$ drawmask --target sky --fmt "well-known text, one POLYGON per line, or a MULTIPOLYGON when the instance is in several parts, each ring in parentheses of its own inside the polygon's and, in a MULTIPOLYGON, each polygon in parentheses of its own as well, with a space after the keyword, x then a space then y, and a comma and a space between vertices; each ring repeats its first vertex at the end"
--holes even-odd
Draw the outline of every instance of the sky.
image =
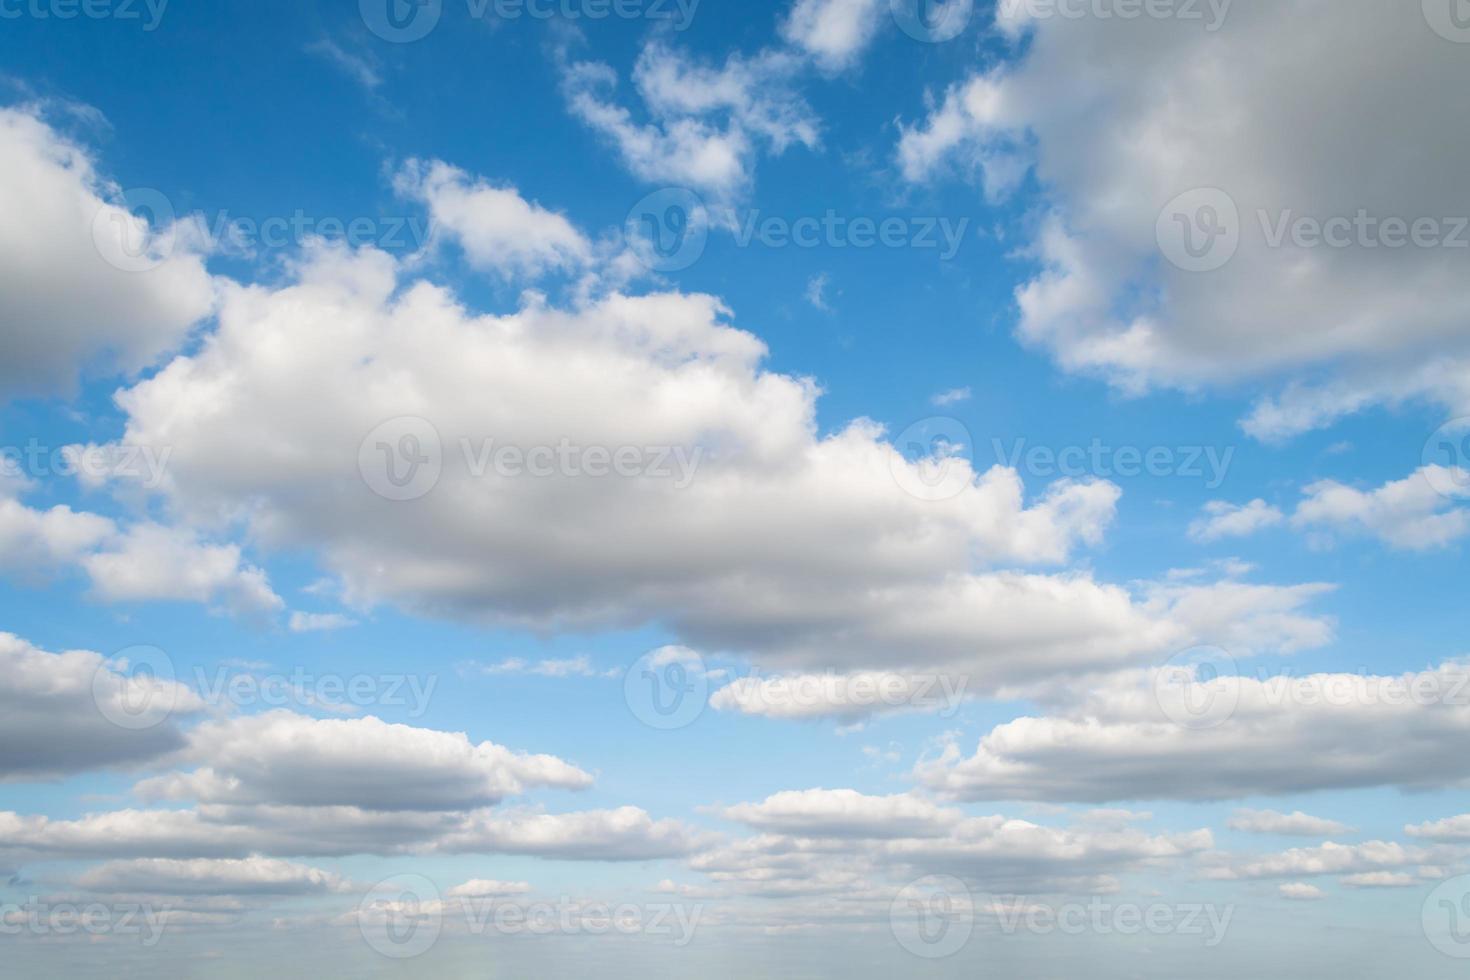
POLYGON ((1470 651, 1465 642, 1465 548, 1470 535, 1470 182, 1460 93, 1470 78, 1470 11, 1462 0, 397 0, 189 5, 158 0, 0 0, 0 747, 0 949, 18 977, 845 976, 1162 978, 1460 976, 1470 955, 1470 651))

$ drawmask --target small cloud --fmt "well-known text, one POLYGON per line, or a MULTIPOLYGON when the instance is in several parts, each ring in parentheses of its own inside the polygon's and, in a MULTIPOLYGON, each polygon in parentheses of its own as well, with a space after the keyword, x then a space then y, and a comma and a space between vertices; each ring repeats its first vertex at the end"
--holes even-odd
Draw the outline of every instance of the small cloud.
POLYGON ((931 403, 938 407, 950 406, 968 401, 972 398, 972 389, 968 386, 945 391, 932 396, 931 403))
POLYGON ((814 308, 826 312, 831 312, 831 308, 826 299, 825 291, 829 281, 827 274, 823 272, 809 280, 805 293, 805 298, 814 308))
POLYGON ((600 671, 596 669, 587 655, 564 659, 546 659, 533 663, 520 658, 509 658, 495 664, 482 665, 473 663, 465 665, 469 671, 491 676, 508 674, 519 675, 529 675, 553 678, 584 677, 616 677, 620 672, 616 670, 600 671))
POLYGON ((370 91, 377 89, 382 83, 382 77, 375 62, 366 57, 350 53, 332 40, 324 38, 305 47, 306 52, 320 56, 364 88, 370 91))
POLYGON ((298 633, 336 630, 357 625, 357 621, 341 614, 335 613, 322 614, 301 612, 297 611, 291 614, 289 622, 289 629, 293 632, 298 633))

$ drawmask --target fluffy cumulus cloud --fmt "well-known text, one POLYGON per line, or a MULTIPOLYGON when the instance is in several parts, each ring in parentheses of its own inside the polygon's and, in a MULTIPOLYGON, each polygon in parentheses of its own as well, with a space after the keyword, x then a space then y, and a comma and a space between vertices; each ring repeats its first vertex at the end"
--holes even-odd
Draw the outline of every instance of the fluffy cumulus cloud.
POLYGON ((173 719, 185 719, 203 709, 204 703, 191 691, 170 679, 131 672, 131 664, 88 651, 46 652, 12 634, 0 633, 0 782, 57 778, 90 770, 144 765, 183 747, 184 737, 173 719))
POLYGON ((781 34, 789 42, 805 51, 825 70, 834 71, 851 67, 864 52, 875 36, 887 12, 887 0, 797 0, 781 27, 781 34))
POLYGON ((1039 271, 1017 291, 1020 338, 1048 350, 1065 369, 1096 374, 1131 392, 1158 386, 1193 387, 1251 377, 1283 386, 1245 422, 1259 438, 1282 438, 1374 403, 1429 397, 1458 414, 1470 413, 1470 337, 1461 300, 1470 194, 1463 177, 1470 140, 1445 122, 1458 116, 1454 95, 1463 76, 1463 51, 1429 29, 1419 5, 1309 0, 1300 3, 1200 5, 1187 17, 1036 16, 1037 4, 1000 4, 998 27, 1018 45, 1013 61, 952 87, 924 120, 905 127, 898 152, 903 173, 925 181, 955 167, 976 173, 992 197, 1003 197, 1032 171, 1048 200, 1030 249, 1039 271), (1356 66, 1372 62, 1385 70, 1369 78, 1356 66))
POLYGON ((1466 814, 1408 826, 1404 829, 1408 836, 1442 842, 1470 842, 1470 814, 1466 814))
POLYGON ((194 799, 205 803, 316 806, 352 806, 370 810, 468 810, 495 804, 530 787, 587 788, 593 780, 587 773, 553 756, 521 754, 490 742, 472 743, 465 735, 386 723, 376 718, 316 719, 281 710, 266 714, 204 723, 191 730, 183 757, 204 766, 189 773, 157 777, 139 785, 139 794, 152 799, 194 799))
POLYGON ((962 664, 975 682, 1157 657, 1217 633, 1259 628, 1257 639, 1311 622, 1286 612, 1308 597, 1298 591, 1228 585, 1235 600, 1227 619, 1201 586, 1141 596, 1082 574, 1048 575, 1030 569, 1065 562, 1080 548, 1101 542, 1120 492, 1106 480, 1062 481, 1030 493, 1012 468, 979 471, 938 447, 925 459, 906 458, 871 421, 819 434, 813 382, 761 369, 765 345, 729 322, 730 312, 711 296, 675 293, 607 294, 561 309, 533 298, 514 314, 472 315, 443 287, 405 279, 395 259, 377 251, 310 250, 291 281, 277 287, 231 285, 222 289, 218 329, 195 351, 118 395, 130 444, 172 446, 164 499, 175 518, 192 526, 243 526, 261 548, 313 547, 359 608, 388 601, 414 612, 504 625, 591 629, 663 621, 695 647, 747 651, 773 664, 846 671, 962 664))
POLYGON ((961 799, 1079 801, 1146 799, 1218 800, 1334 789, 1384 786, 1412 790, 1465 784, 1470 770, 1450 749, 1470 730, 1470 677, 1464 664, 1451 663, 1434 670, 1397 676, 1326 674, 1256 678, 1230 675, 1209 678, 1194 667, 1146 671, 1130 680, 1123 674, 1074 697, 1054 714, 1016 719, 990 730, 967 757, 953 741, 917 767, 916 774, 932 789, 961 799))
POLYGON ((27 488, 0 486, 0 572, 24 581, 37 581, 67 570, 82 571, 90 581, 92 598, 107 602, 193 601, 242 618, 266 621, 284 608, 284 602, 272 589, 265 571, 245 560, 240 545, 209 542, 187 527, 162 525, 147 521, 121 526, 108 517, 58 506, 43 511, 23 504, 16 494, 27 488))
POLYGON ((255 855, 242 859, 140 859, 109 862, 86 871, 76 880, 79 885, 92 891, 169 896, 230 894, 236 895, 299 896, 343 891, 348 885, 339 875, 329 871, 282 860, 255 855))
MULTIPOLYGON (((213 287, 200 255, 203 241, 187 222, 176 223, 165 210, 156 226, 130 212, 118 187, 101 177, 89 152, 59 133, 26 107, 0 108, 0 169, 8 176, 0 188, 0 208, 6 216, 0 235, 0 338, 0 397, 70 391, 82 369, 134 371, 153 363, 177 346, 212 307, 213 287)), ((158 206, 152 196, 138 205, 158 206)))
POLYGON ((1305 488, 1305 496, 1291 519, 1294 527, 1316 531, 1371 535, 1395 548, 1422 551, 1445 547, 1470 534, 1470 507, 1460 506, 1470 500, 1470 474, 1463 469, 1429 465, 1405 478, 1370 490, 1361 490, 1330 480, 1317 482, 1305 488))
POLYGON ((860 903, 876 893, 883 896, 885 912, 894 890, 891 884, 927 874, 952 874, 999 894, 1106 891, 1116 887, 1114 874, 1166 864, 1199 855, 1211 847, 1214 839, 1206 829, 1176 834, 1151 834, 1136 828, 1105 824, 1052 827, 999 816, 972 817, 911 795, 873 797, 850 790, 783 791, 761 802, 726 807, 723 814, 763 831, 757 836, 729 841, 694 854, 688 865, 731 893, 749 897, 827 896, 830 901, 860 903))
POLYGON ((1327 842, 1317 846, 1293 849, 1276 854, 1257 857, 1237 857, 1222 865, 1206 872, 1206 876, 1218 880, 1277 878, 1294 878, 1338 874, 1349 876, 1343 881, 1360 886, 1371 886, 1385 870, 1414 865, 1426 869, 1425 880, 1434 877, 1432 861, 1437 854, 1425 848, 1377 840, 1349 845, 1327 842))
POLYGON ((962 815, 958 810, 940 808, 928 800, 906 794, 879 797, 861 794, 851 789, 830 790, 815 790, 778 792, 759 803, 745 803, 723 809, 723 816, 760 830, 809 837, 904 838, 930 836, 940 833, 960 820, 962 815))
POLYGON ((1314 816, 1298 811, 1287 813, 1271 810, 1252 810, 1242 809, 1235 812, 1228 822, 1229 829, 1251 833, 1325 837, 1347 833, 1352 829, 1337 821, 1314 816))

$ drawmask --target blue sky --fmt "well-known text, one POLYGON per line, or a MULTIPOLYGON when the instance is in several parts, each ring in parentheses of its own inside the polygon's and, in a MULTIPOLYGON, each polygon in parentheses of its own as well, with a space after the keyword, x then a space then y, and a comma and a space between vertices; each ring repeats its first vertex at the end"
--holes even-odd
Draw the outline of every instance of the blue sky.
POLYGON ((1451 910, 1470 892, 1464 624, 1464 540, 1470 536, 1470 350, 1463 309, 1469 143, 1452 127, 1470 36, 1433 0, 1408 11, 1316 2, 974 2, 626 3, 599 19, 595 2, 483 7, 465 1, 187 6, 29 0, 0 8, 0 150, 10 225, 0 236, 0 708, 0 939, 25 975, 472 975, 602 969, 615 975, 1050 975, 1084 965, 1103 976, 1452 975, 1467 954, 1451 910), (575 908, 544 935, 474 924, 476 911, 575 908), (91 905, 107 913, 92 937, 32 913, 91 905), (587 922, 605 905, 630 911, 637 935, 597 935, 587 922), (1073 930, 1007 916, 1037 908, 1102 915, 1073 930), (127 911, 159 916, 156 942, 119 924, 127 911), (1174 924, 1130 932, 1106 924, 1134 912, 1174 924))

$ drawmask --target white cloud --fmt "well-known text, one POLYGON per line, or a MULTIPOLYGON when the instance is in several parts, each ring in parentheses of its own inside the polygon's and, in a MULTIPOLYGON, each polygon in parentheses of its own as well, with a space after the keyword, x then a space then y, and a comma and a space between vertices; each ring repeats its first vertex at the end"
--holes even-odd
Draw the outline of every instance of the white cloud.
POLYGON ((1470 472, 1435 465, 1422 468, 1403 480, 1391 482, 1370 491, 1362 491, 1328 479, 1305 487, 1305 496, 1292 518, 1293 526, 1300 529, 1324 528, 1331 531, 1367 533, 1397 548, 1420 551, 1446 547, 1470 533, 1470 509, 1456 506, 1460 501, 1470 501, 1470 472), (1456 497, 1443 493, 1444 488, 1464 488, 1456 497))
POLYGON ((762 343, 727 324, 723 307, 706 295, 612 296, 567 312, 533 304, 510 316, 471 317, 444 291, 421 281, 399 289, 397 266, 386 254, 314 250, 296 282, 277 289, 230 287, 224 291, 220 329, 198 351, 121 394, 131 443, 174 447, 165 492, 181 517, 201 524, 243 517, 253 541, 265 547, 316 548, 354 606, 390 601, 417 612, 510 624, 592 628, 663 619, 696 645, 743 648, 801 666, 967 661, 983 673, 1023 672, 1146 656, 1190 635, 1184 624, 1163 621, 1184 596, 1156 598, 1146 614, 1125 591, 1087 579, 971 570, 978 566, 1054 564, 1101 538, 1120 492, 1109 482, 1058 482, 1028 505, 1019 475, 1003 467, 976 474, 962 458, 918 463, 901 458, 877 426, 863 420, 823 438, 815 435, 815 389, 808 381, 761 371, 762 343), (484 447, 564 445, 639 448, 698 461, 685 486, 654 473, 623 479, 590 479, 569 474, 528 481, 473 467, 484 447), (431 493, 408 503, 380 498, 359 477, 359 446, 382 421, 409 414, 431 420, 442 447, 443 472, 431 493), (925 500, 905 490, 941 464, 956 490, 948 500, 925 500), (556 500, 564 534, 551 541, 526 529, 541 526, 549 501, 556 500), (295 352, 289 370, 269 354, 278 339, 295 352), (227 382, 234 395, 222 405, 210 393, 227 382))
POLYGON ((445 895, 449 898, 477 898, 511 896, 529 893, 532 887, 526 882, 510 882, 487 879, 473 879, 447 889, 445 895))
POLYGON ((271 590, 265 570, 243 563, 240 546, 229 544, 213 545, 202 542, 195 533, 187 528, 138 523, 126 531, 109 549, 86 556, 80 562, 91 578, 95 594, 104 601, 183 600, 208 604, 242 617, 268 618, 284 608, 284 601, 271 590))
POLYGON ((1247 378, 1289 382, 1280 401, 1265 400, 1247 426, 1260 438, 1282 437, 1372 404, 1425 396, 1470 415, 1470 344, 1462 304, 1463 248, 1357 244, 1339 248, 1271 242, 1282 215, 1316 219, 1435 220, 1447 238, 1470 205, 1463 174, 1470 148, 1464 133, 1446 134, 1464 53, 1428 29, 1418 7, 1349 0, 1326 17, 1317 3, 1235 4, 1221 24, 1201 5, 1201 18, 1029 17, 1027 4, 1000 5, 1001 28, 1017 41, 1014 63, 954 87, 924 121, 904 130, 897 156, 910 180, 929 180, 953 162, 977 170, 989 197, 1004 197, 1032 167, 1050 213, 1033 236, 1033 256, 1042 269, 1017 291, 1020 338, 1047 350, 1068 370, 1096 374, 1133 393, 1157 386, 1191 388, 1247 378), (1160 214, 1180 195, 1202 187, 1224 190, 1240 215, 1216 211, 1240 235, 1239 248, 1224 266, 1207 272, 1183 271, 1159 255, 1160 214), (1411 182, 1383 178, 1402 169, 1405 146, 1437 148, 1414 162, 1411 182), (1385 67, 1386 82, 1354 70, 1368 60, 1385 67), (1305 36, 1318 40, 1308 52, 1289 40, 1305 36))
POLYGON ((155 895, 253 895, 290 896, 320 894, 345 891, 347 884, 335 873, 282 860, 253 855, 244 859, 139 859, 111 862, 89 869, 78 878, 78 884, 93 891, 155 895))
POLYGON ((839 71, 853 66, 871 43, 887 11, 887 0, 798 0, 779 29, 783 38, 802 49, 826 71, 839 71))
POLYGON ((522 812, 480 814, 436 844, 438 850, 450 852, 487 852, 529 855, 570 860, 637 861, 682 855, 694 847, 699 837, 676 820, 655 820, 638 807, 626 806, 617 809, 558 814, 522 812))
POLYGON ((1443 842, 1470 842, 1470 814, 1465 814, 1439 820, 1406 826, 1405 831, 1409 836, 1443 842))
POLYGON ((144 799, 194 799, 204 803, 358 807, 369 810, 468 810, 493 804, 532 787, 587 788, 593 777, 554 756, 521 754, 490 742, 472 743, 465 735, 386 723, 376 718, 316 719, 282 710, 262 715, 207 722, 191 730, 181 757, 204 766, 190 773, 177 773, 145 780, 135 789, 144 799))
POLYGON ((813 150, 819 143, 818 127, 812 112, 790 84, 800 64, 793 56, 771 51, 749 58, 733 55, 719 68, 699 64, 657 40, 644 47, 633 72, 633 81, 651 119, 639 124, 630 111, 612 100, 618 77, 608 65, 588 61, 563 67, 563 89, 573 114, 612 143, 631 172, 642 180, 675 184, 703 192, 720 201, 734 200, 751 185, 756 158, 763 150, 778 155, 797 143, 813 150))
POLYGON ((1195 855, 1213 846, 1208 830, 1169 835, 1150 835, 1133 828, 1110 826, 1050 827, 999 816, 969 817, 911 796, 874 797, 847 790, 814 790, 777 793, 761 803, 738 804, 724 813, 765 831, 756 837, 740 839, 695 854, 689 866, 709 876, 714 883, 748 896, 783 897, 823 895, 839 902, 879 897, 884 915, 893 892, 874 887, 873 879, 907 880, 921 874, 942 873, 983 884, 984 890, 998 894, 1036 894, 1042 892, 1093 892, 1116 887, 1110 875, 1195 855))
POLYGON ((857 672, 853 673, 799 674, 738 678, 711 694, 710 705, 718 710, 735 710, 744 714, 796 720, 834 717, 852 722, 883 713, 907 711, 953 714, 963 702, 969 678, 963 675, 942 673, 909 675, 889 672, 857 672))
POLYGON ((1375 840, 1349 846, 1330 841, 1314 847, 1292 849, 1281 853, 1257 858, 1233 858, 1228 864, 1210 871, 1207 876, 1216 880, 1224 880, 1319 876, 1328 874, 1361 875, 1409 865, 1422 865, 1429 862, 1432 853, 1423 848, 1407 847, 1399 843, 1375 840))
POLYGON ((980 739, 975 754, 965 757, 952 741, 915 769, 924 784, 946 795, 969 800, 1017 799, 1096 802, 1142 799, 1214 800, 1300 793, 1322 789, 1389 786, 1412 790, 1461 785, 1470 779, 1470 766, 1448 747, 1459 743, 1470 724, 1465 665, 1450 662, 1435 670, 1390 677, 1338 674, 1266 677, 1222 676, 1208 681, 1193 673, 1186 684, 1172 668, 1115 677, 1064 697, 1060 714, 1020 718, 998 726, 980 739))
POLYGON ((409 160, 394 181, 400 194, 427 204, 436 234, 450 236, 461 245, 469 262, 477 269, 495 272, 505 277, 533 278, 554 270, 575 271, 591 260, 593 246, 565 217, 523 199, 514 187, 497 187, 442 162, 409 160))
POLYGON ((343 614, 337 613, 310 613, 299 611, 293 611, 289 619, 289 630, 299 633, 308 632, 332 631, 357 625, 357 621, 343 614))
POLYGON ((1297 811, 1288 814, 1272 810, 1252 810, 1242 809, 1236 811, 1228 822, 1229 829, 1251 833, 1325 837, 1347 833, 1352 829, 1337 821, 1316 817, 1297 811))
POLYGON ((931 403, 938 407, 946 407, 969 401, 973 395, 972 388, 965 386, 938 393, 931 398, 931 403))
POLYGON ((759 803, 745 803, 725 808, 722 815, 760 830, 797 836, 878 839, 925 837, 940 835, 963 818, 959 810, 940 808, 928 800, 905 794, 878 797, 865 795, 849 789, 778 792, 759 803))
POLYGON ((144 522, 121 528, 109 518, 60 506, 43 512, 23 505, 0 485, 0 570, 22 580, 40 579, 68 568, 80 568, 90 578, 93 597, 108 602, 175 600, 199 602, 243 618, 267 619, 285 606, 271 588, 265 571, 244 561, 238 544, 209 544, 191 529, 144 522))
POLYGON ((1278 886, 1278 892, 1281 897, 1292 900, 1305 901, 1319 900, 1325 897, 1325 893, 1319 888, 1309 884, 1298 882, 1284 883, 1278 886))
POLYGON ((32 509, 5 495, 4 488, 0 486, 0 569, 27 578, 39 577, 73 564, 113 536, 117 531, 112 521, 99 515, 73 511, 70 507, 57 506, 45 511, 32 509))
POLYGON ((0 335, 0 397, 17 394, 47 394, 70 391, 81 371, 92 369, 132 372, 150 365, 183 341, 193 326, 211 312, 213 288, 188 223, 170 224, 173 215, 161 215, 162 225, 153 227, 118 204, 120 189, 97 174, 92 156, 24 108, 0 108, 0 170, 8 177, 0 186, 0 307, 0 320, 8 325, 0 335))
POLYGON ((1204 516, 1192 523, 1188 531, 1191 538, 1202 543, 1214 542, 1227 537, 1247 536, 1263 529, 1281 524, 1286 519, 1280 510, 1260 499, 1256 499, 1245 505, 1235 505, 1222 501, 1212 501, 1203 506, 1204 516))
POLYGON ((102 655, 88 651, 46 652, 12 634, 0 633, 0 782, 54 779, 88 770, 108 768, 135 768, 177 750, 185 741, 175 722, 202 710, 205 704, 192 692, 168 678, 133 675, 128 664, 108 662, 102 655), (116 724, 113 719, 135 719, 158 723, 131 727, 116 724), (155 704, 159 707, 153 714, 142 714, 155 704))

